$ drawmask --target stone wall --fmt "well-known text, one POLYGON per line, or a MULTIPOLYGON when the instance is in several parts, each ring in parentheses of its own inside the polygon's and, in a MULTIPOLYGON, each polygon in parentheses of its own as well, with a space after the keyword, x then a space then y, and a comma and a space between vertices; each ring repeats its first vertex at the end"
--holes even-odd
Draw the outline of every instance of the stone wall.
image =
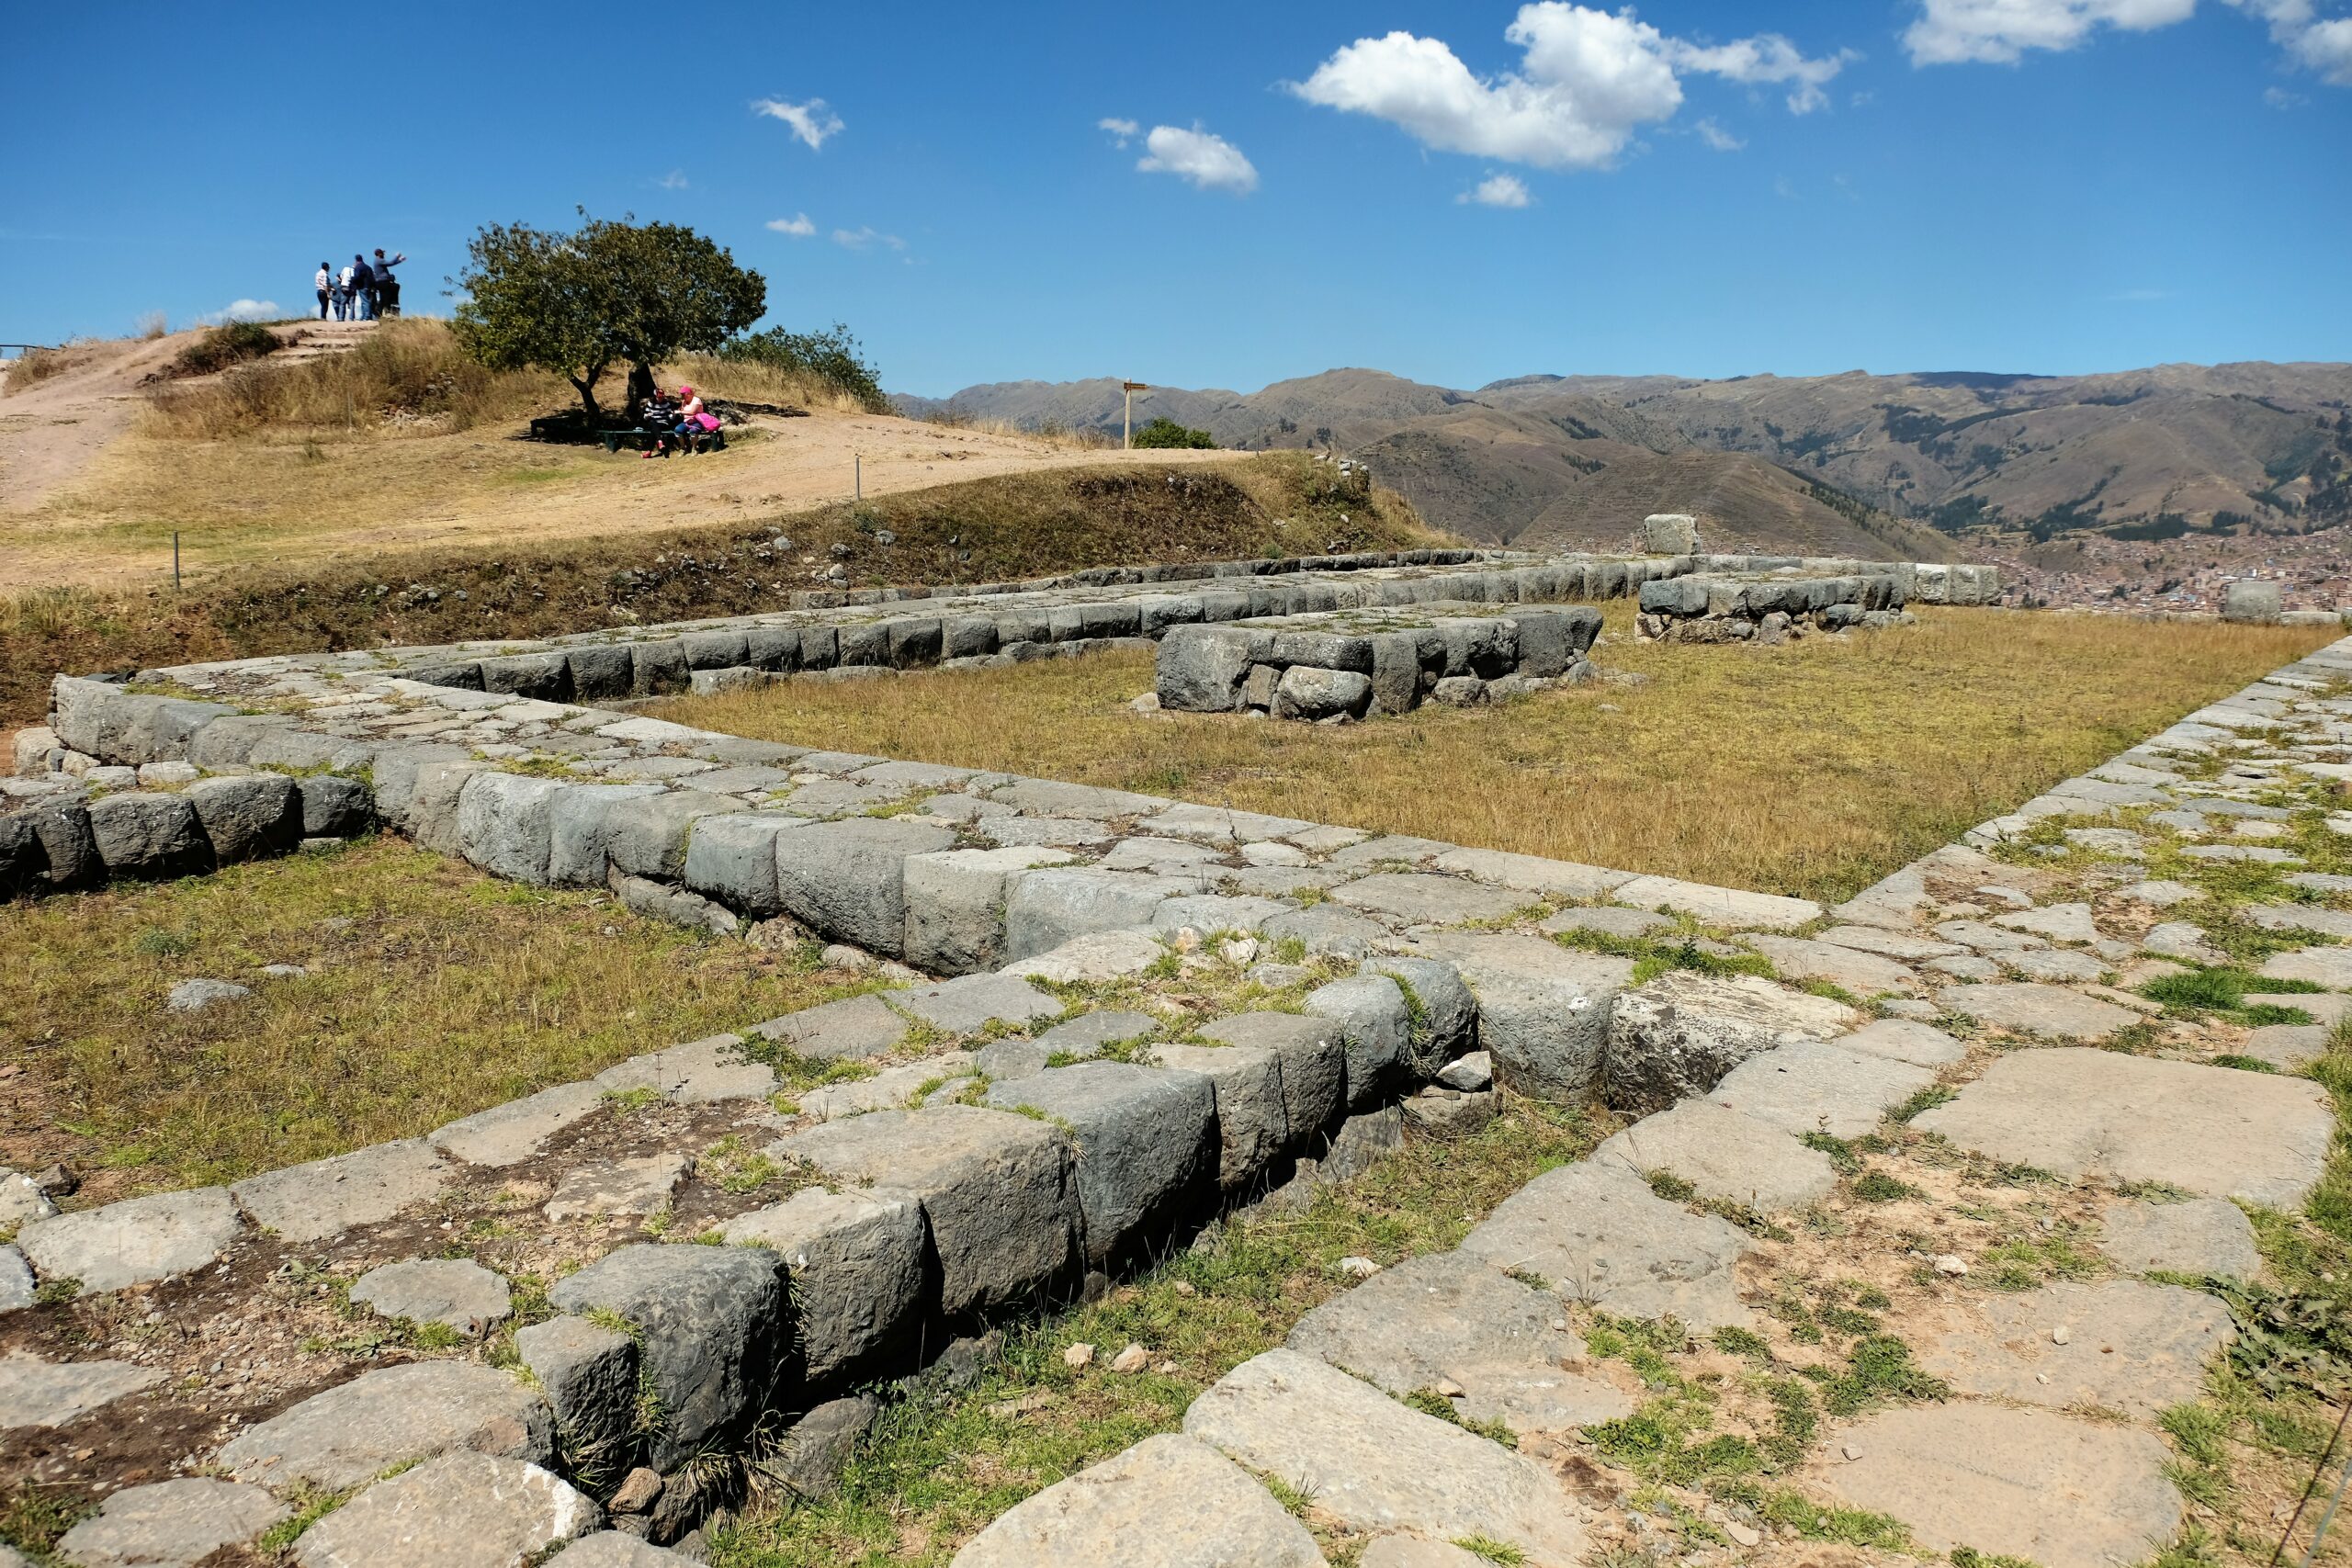
POLYGON ((1428 699, 1463 706, 1589 673, 1587 655, 1601 626, 1600 613, 1585 607, 1523 611, 1504 618, 1449 613, 1453 606, 1434 605, 1425 614, 1374 613, 1295 616, 1171 628, 1159 647, 1156 695, 1160 707, 1177 711, 1248 713, 1322 722, 1339 722, 1410 711, 1428 699))
MULTIPOLYGON (((1756 640, 1772 644, 1810 630, 1838 632, 1859 628, 1874 629, 1908 620, 1902 609, 1917 580, 1894 570, 1837 576, 1810 576, 1792 570, 1756 574, 1696 573, 1644 583, 1639 592, 1638 634, 1646 639, 1714 643, 1756 640)), ((1949 597, 1949 581, 1940 585, 1949 597)))

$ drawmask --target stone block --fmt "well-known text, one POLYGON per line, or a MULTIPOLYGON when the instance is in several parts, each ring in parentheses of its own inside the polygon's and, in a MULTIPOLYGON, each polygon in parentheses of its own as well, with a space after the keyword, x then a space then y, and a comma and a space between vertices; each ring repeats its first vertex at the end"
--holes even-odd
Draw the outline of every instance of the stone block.
POLYGON ((1383 975, 1360 975, 1327 984, 1308 995, 1303 1004, 1307 1014, 1330 1019, 1340 1026, 1346 1057, 1346 1097, 1349 1107, 1361 1110, 1377 1101, 1403 1077, 1400 1066, 1410 1031, 1411 1014, 1403 990, 1394 979, 1383 975))
POLYGON ((1800 1039, 1752 1056, 1725 1075, 1711 1092, 1713 1100, 1798 1137, 1816 1132, 1849 1140, 1871 1131, 1890 1110, 1934 1082, 1934 1071, 1896 1059, 1846 1048, 1841 1044, 1800 1039))
POLYGON ((1615 1109, 1643 1115, 1713 1089, 1723 1077, 1749 1057, 1797 1040, 1822 1041, 1857 1027, 1863 1020, 1853 1009, 1834 1000, 1802 993, 1754 976, 1710 976, 1691 971, 1674 971, 1618 996, 1609 1029, 1602 1077, 1605 1100, 1615 1109))
POLYGON ((1196 1399, 1184 1416, 1184 1434, 1219 1450, 1250 1471, 1282 1477, 1310 1494, 1318 1511, 1358 1532, 1408 1530, 1442 1540, 1476 1537, 1517 1549, 1530 1568, 1573 1568, 1584 1560, 1589 1542, 1568 1495, 1547 1469, 1457 1426, 1411 1409, 1372 1386, 1312 1357, 1279 1348, 1247 1361, 1196 1399))
POLYGON ((1660 513, 1645 516, 1643 525, 1643 547, 1650 555, 1686 556, 1698 553, 1700 547, 1696 517, 1682 513, 1660 513))
POLYGON ((1410 948, 1410 954, 1452 962, 1478 1001, 1478 1043, 1493 1057, 1496 1081, 1502 1088, 1531 1098, 1578 1101, 1600 1084, 1613 1002, 1632 977, 1632 960, 1566 949, 1540 938, 1519 935, 1440 935, 1422 938, 1410 948))
POLYGON ((1743 1206, 1759 1214, 1800 1209, 1829 1194, 1838 1176, 1826 1155, 1805 1145, 1787 1131, 1705 1100, 1688 1100, 1644 1119, 1606 1140, 1591 1156, 1596 1163, 1613 1163, 1645 1178, 1663 1171, 1688 1181, 1702 1198, 1743 1206))
POLYGON ((465 779, 458 795, 456 826, 456 851, 469 862, 507 880, 544 886, 549 881, 554 800, 569 786, 555 779, 481 771, 465 779))
POLYGON ((876 995, 865 995, 788 1014, 756 1026, 756 1032, 765 1038, 784 1043, 797 1055, 817 1060, 859 1060, 889 1054, 911 1031, 911 1023, 876 995))
POLYGON ((602 1517, 596 1504, 541 1466, 471 1453, 449 1453, 372 1485, 311 1526, 294 1546, 294 1561, 303 1568, 368 1568, 390 1562, 479 1565, 482 1568, 542 1561, 546 1552, 593 1529, 602 1517))
POLYGON ((689 685, 690 669, 682 641, 673 638, 635 642, 629 645, 632 662, 630 693, 635 697, 644 697, 684 690, 689 685))
POLYGON ((1557 1297, 1517 1281, 1476 1258, 1449 1251, 1410 1258, 1381 1271, 1305 1315, 1289 1334, 1286 1347, 1365 1379, 1400 1399, 1453 1385, 1454 1407, 1471 1423, 1501 1422, 1517 1433, 1560 1432, 1631 1414, 1633 1400, 1609 1384, 1563 1371, 1586 1360, 1586 1346, 1564 1323, 1557 1297))
POLYGON ((1646 1319, 1672 1316, 1697 1331, 1749 1325, 1752 1315, 1739 1300, 1734 1265, 1753 1244, 1743 1231, 1718 1217, 1698 1213, 1657 1197, 1643 1178, 1612 1162, 1588 1161, 1550 1170, 1505 1201, 1463 1242, 1461 1250, 1516 1277, 1539 1279, 1566 1299, 1584 1301, 1612 1315, 1646 1319))
POLYGON ((613 835, 610 819, 619 807, 665 794, 662 784, 566 784, 548 795, 548 850, 545 880, 561 886, 605 886, 612 870, 608 850, 613 835))
POLYGON ((1271 709, 1276 717, 1314 721, 1341 716, 1361 717, 1368 708, 1373 690, 1370 676, 1348 671, 1297 665, 1283 671, 1276 686, 1271 709))
MULTIPOLYGON (((1204 625, 1172 626, 1161 641, 1157 660, 1156 689, 1163 708, 1176 711, 1230 712, 1236 707, 1242 682, 1253 664, 1265 662, 1272 650, 1272 633, 1236 626, 1204 625)), ((1204 596, 1204 610, 1210 599, 1222 596, 1204 596)))
POLYGON ((2268 624, 2278 622, 2282 612, 2282 584, 2277 580, 2241 579, 2228 582, 2224 588, 2221 615, 2225 622, 2268 624))
POLYGON ((903 954, 906 962, 927 972, 946 975, 965 974, 992 966, 1003 954, 1008 883, 1020 872, 1065 863, 1074 858, 1068 851, 1046 846, 1011 846, 993 849, 949 850, 909 857, 904 867, 907 914, 903 954))
POLYGON ((1222 1018, 1199 1029, 1200 1035, 1229 1048, 1257 1048, 1271 1051, 1281 1064, 1282 1089, 1289 1142, 1297 1147, 1330 1127, 1345 1111, 1347 1092, 1347 1059, 1340 1025, 1330 1019, 1276 1012, 1250 1012, 1222 1018))
POLYGON ((263 1489, 209 1478, 180 1478, 130 1487, 107 1495, 96 1513, 80 1521, 56 1542, 57 1559, 76 1568, 191 1568, 225 1550, 245 1546, 292 1510, 263 1489))
POLYGON ((570 671, 566 654, 560 650, 488 658, 480 661, 483 691, 550 702, 564 702, 570 697, 570 671))
POLYGON ((661 1427, 650 1436, 648 1463, 665 1471, 700 1451, 738 1438, 766 1406, 785 1365, 786 1342, 783 1271, 776 1255, 757 1248, 634 1245, 620 1248, 559 1282, 549 1292, 552 1303, 568 1313, 611 1312, 631 1325, 661 1404, 661 1427))
POLYGON ((808 818, 779 812, 721 812, 698 819, 691 826, 682 874, 686 886, 752 919, 764 919, 782 911, 777 882, 778 837, 786 831, 809 826, 808 818))
POLYGON ((1152 1437, 1028 1498, 998 1518, 958 1551, 950 1568, 1035 1568, 1047 1562, 1112 1568, 1323 1568, 1325 1561, 1312 1536, 1249 1472, 1192 1437, 1167 1434, 1152 1437))
POLYGON ((1164 900, 1198 890, 1196 882, 1147 874, 1106 871, 1090 868, 1029 870, 1011 876, 1007 884, 1005 955, 1016 960, 1048 952, 1078 937, 1098 932, 1150 927, 1157 908, 1164 900))
POLYGON ((374 798, 368 784, 356 778, 335 773, 314 773, 299 780, 302 836, 309 838, 329 837, 348 838, 358 836, 372 828, 376 815, 374 798))
POLYGON ((1025 1117, 981 1108, 950 1105, 912 1111, 882 1111, 826 1124, 780 1139, 774 1152, 806 1161, 836 1180, 907 1191, 922 1201, 939 1271, 942 1311, 950 1317, 1012 1305, 1064 1280, 1075 1258, 1079 1217, 1070 1147, 1059 1130, 1025 1117))
POLYGON ((106 796, 87 804, 87 820, 92 841, 109 875, 165 878, 195 874, 209 868, 213 857, 194 806, 182 795, 153 795, 131 793, 106 796))
POLYGON ((816 824, 778 838, 777 890, 782 908, 821 936, 849 942, 878 954, 897 957, 902 947, 906 927, 905 865, 910 858, 949 850, 956 835, 948 829, 897 818, 850 818, 816 824))
POLYGON ((228 1190, 214 1186, 124 1200, 99 1207, 27 1220, 17 1231, 15 1243, 44 1280, 79 1280, 80 1294, 90 1295, 176 1277, 212 1265, 242 1228, 228 1190))
POLYGON ((315 1394, 240 1434, 219 1451, 220 1466, 236 1480, 281 1491, 301 1483, 335 1492, 362 1485, 390 1468, 458 1450, 542 1464, 553 1460, 553 1412, 545 1397, 502 1371, 469 1361, 432 1360, 375 1370, 315 1394))
POLYGON ((1425 1080, 1437 1075, 1443 1065, 1473 1048, 1478 1015, 1476 999, 1453 964, 1435 958, 1382 957, 1364 961, 1362 973, 1385 976, 1395 981, 1403 992, 1408 1010, 1408 1030, 1399 1055, 1399 1066, 1408 1079, 1425 1080))
POLYGON ((197 816, 216 859, 223 863, 285 854, 298 848, 304 832, 301 798, 295 781, 278 774, 254 774, 201 779, 182 792, 197 816))
POLYGON ((354 1152, 262 1173, 232 1185, 229 1190, 252 1222, 292 1243, 329 1240, 354 1227, 379 1223, 409 1207, 432 1201, 452 1175, 449 1168, 431 1145, 423 1140, 407 1140, 366 1147, 354 1152))
POLYGON ((572 700, 589 704, 631 697, 634 684, 632 651, 628 644, 606 644, 570 648, 565 652, 572 700))
POLYGON ((639 1355, 637 1340, 629 1335, 580 1316, 562 1315, 516 1330, 514 1348, 545 1393, 553 1411, 556 1447, 567 1468, 575 1472, 611 1473, 636 1455, 639 1355))
POLYGON ((910 1195, 880 1189, 817 1188, 797 1191, 783 1202, 750 1212, 726 1223, 721 1231, 729 1244, 768 1247, 782 1258, 788 1276, 788 1304, 800 1375, 808 1385, 823 1387, 846 1382, 888 1359, 901 1348, 921 1315, 926 1232, 922 1203, 910 1195))
POLYGON ((1178 1216, 1214 1194, 1217 1162, 1213 1085, 1201 1075, 1098 1060, 1080 1064, 992 1086, 984 1099, 991 1107, 1036 1112, 1067 1131, 1077 1150, 1076 1183, 1087 1260, 1097 1267, 1116 1264, 1165 1241, 1178 1216))
POLYGON ((2234 1203, 2216 1197, 2167 1203, 2125 1201, 2113 1204, 2103 1216, 2099 1250, 2120 1268, 2136 1273, 2165 1272, 2197 1277, 2215 1275, 2250 1280, 2257 1277, 2263 1264, 2250 1220, 2234 1203))
POLYGON ((1060 1016, 1066 1005, 1022 977, 991 974, 977 974, 890 993, 888 999, 899 1010, 949 1034, 973 1034, 1001 1025, 1023 1029, 1060 1016))
POLYGON ((354 1281, 349 1299, 389 1318, 420 1324, 441 1324, 469 1337, 480 1337, 511 1314, 511 1296, 505 1279, 470 1260, 452 1258, 417 1258, 379 1266, 354 1281))

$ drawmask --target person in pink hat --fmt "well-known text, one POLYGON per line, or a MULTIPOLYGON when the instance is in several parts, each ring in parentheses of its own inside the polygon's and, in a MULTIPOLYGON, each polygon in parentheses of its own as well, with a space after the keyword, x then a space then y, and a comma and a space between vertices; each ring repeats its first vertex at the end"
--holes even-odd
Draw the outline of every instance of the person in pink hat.
MULTIPOLYGON (((683 450, 692 451, 688 439, 695 434, 717 430, 719 421, 708 412, 700 398, 690 385, 681 384, 677 398, 679 423, 672 432, 683 450)), ((667 454, 667 441, 657 441, 656 446, 643 455, 646 458, 667 454)))

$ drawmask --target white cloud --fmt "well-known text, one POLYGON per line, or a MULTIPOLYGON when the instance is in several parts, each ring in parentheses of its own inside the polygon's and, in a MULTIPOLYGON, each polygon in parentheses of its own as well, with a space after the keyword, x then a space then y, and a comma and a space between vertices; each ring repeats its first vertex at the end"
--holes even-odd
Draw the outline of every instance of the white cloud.
POLYGON ((764 225, 768 230, 794 238, 806 238, 814 234, 816 227, 806 213, 802 212, 789 219, 778 219, 768 220, 764 225))
POLYGON ((275 301, 248 299, 236 299, 219 310, 200 315, 199 320, 208 323, 216 324, 231 321, 253 321, 274 320, 284 314, 275 301))
POLYGON ((1141 134, 1141 128, 1136 120, 1118 118, 1105 118, 1097 121, 1097 129, 1110 134, 1118 148, 1125 149, 1132 140, 1141 134))
POLYGON ((681 170, 673 169, 655 182, 660 188, 673 190, 688 188, 689 181, 681 170))
POLYGON ((1498 208, 1522 209, 1532 205, 1532 198, 1524 184, 1515 176, 1508 174, 1498 174, 1488 177, 1473 189, 1457 196, 1456 202, 1462 204, 1476 203, 1498 208))
POLYGON ((2283 111, 2290 110, 2301 106, 2308 102, 2304 96, 2278 86, 2274 85, 2266 89, 2263 95, 2263 101, 2269 107, 2283 111))
POLYGON ((1694 129, 1707 146, 1717 152, 1727 152, 1742 150, 1747 144, 1744 141, 1721 128, 1711 117, 1698 120, 1694 129))
POLYGON ((845 129, 844 123, 821 98, 812 98, 805 103, 796 104, 774 98, 763 98, 754 102, 752 107, 755 113, 783 121, 790 128, 796 137, 813 151, 820 148, 823 142, 845 129))
POLYGON ((834 229, 831 237, 835 243, 851 250, 864 250, 876 243, 895 251, 905 250, 905 242, 899 237, 876 231, 870 226, 863 226, 856 230, 834 229))
POLYGON ((1153 127, 1146 140, 1148 154, 1136 164, 1139 171, 1170 173, 1202 189, 1226 189, 1241 196, 1257 188, 1259 174, 1245 155, 1230 142, 1197 126, 1190 130, 1162 125, 1153 127))
POLYGON ((1631 9, 1611 13, 1555 0, 1522 5, 1504 37, 1523 51, 1520 71, 1479 78, 1442 41, 1397 31, 1344 45, 1292 92, 1311 103, 1390 120, 1430 147, 1549 168, 1606 166, 1629 144, 1640 125, 1669 119, 1683 103, 1682 73, 1704 73, 1748 84, 1788 84, 1790 110, 1802 114, 1826 105, 1825 86, 1853 56, 1848 51, 1819 59, 1807 58, 1786 38, 1771 33, 1714 46, 1672 38, 1638 20, 1631 9))
POLYGON ((2191 16, 2197 0, 1922 0, 1921 11, 1903 37, 1914 65, 1970 62, 2016 63, 2028 50, 2065 51, 2078 46, 2102 25, 2134 32, 2167 27, 2191 16))
MULTIPOLYGON (((2181 23, 2195 14, 2198 0, 1920 0, 1920 12, 1903 36, 1914 65, 1974 62, 2017 63, 2029 50, 2066 51, 2086 42, 2102 28, 2144 32, 2181 23)), ((2227 6, 2267 24, 2271 37, 2292 62, 2335 85, 2352 85, 2352 18, 2318 19, 2313 0, 2223 0, 2227 6)))

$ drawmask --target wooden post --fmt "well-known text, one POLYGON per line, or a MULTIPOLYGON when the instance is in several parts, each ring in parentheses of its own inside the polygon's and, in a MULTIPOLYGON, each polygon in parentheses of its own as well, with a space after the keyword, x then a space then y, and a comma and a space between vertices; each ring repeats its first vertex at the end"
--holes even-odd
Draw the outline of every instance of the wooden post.
POLYGON ((180 532, 175 530, 173 536, 173 569, 175 592, 181 588, 180 532))
POLYGON ((1132 396, 1135 391, 1149 389, 1148 385, 1122 378, 1123 397, 1123 431, 1122 450, 1131 450, 1132 396))
POLYGON ((862 502, 862 455, 854 455, 854 499, 862 502))

